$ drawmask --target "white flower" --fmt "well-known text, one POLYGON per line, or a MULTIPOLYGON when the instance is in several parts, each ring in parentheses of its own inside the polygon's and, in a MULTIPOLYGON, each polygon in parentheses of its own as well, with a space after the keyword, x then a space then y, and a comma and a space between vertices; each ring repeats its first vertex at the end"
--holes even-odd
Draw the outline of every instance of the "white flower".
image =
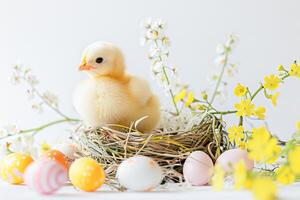
POLYGON ((14 152, 20 152, 22 148, 22 144, 20 138, 21 137, 16 137, 9 140, 10 145, 9 149, 14 152))
POLYGON ((59 103, 58 101, 58 97, 50 92, 48 91, 47 91, 43 94, 43 98, 47 103, 56 108, 58 107, 58 103, 59 103))
POLYGON ((225 46, 228 47, 232 47, 232 45, 236 42, 237 38, 237 37, 231 34, 232 35, 228 35, 227 37, 227 41, 225 42, 225 46))
POLYGON ((32 146, 34 142, 34 138, 33 134, 24 134, 20 136, 20 141, 21 139, 22 146, 32 146))
POLYGON ((25 78, 31 86, 34 86, 38 84, 39 82, 36 77, 35 75, 29 73, 27 74, 26 74, 25 78))
POLYGON ((22 62, 17 62, 14 66, 13 64, 13 68, 15 72, 19 73, 23 73, 24 64, 20 63, 22 62))
POLYGON ((215 62, 215 64, 219 66, 224 65, 226 60, 226 56, 225 55, 221 55, 217 57, 214 62, 215 62))
POLYGON ((153 47, 150 48, 149 52, 149 56, 153 58, 158 57, 162 54, 162 52, 161 48, 153 46, 153 47))
POLYGON ((225 48, 223 44, 218 44, 216 48, 216 53, 219 54, 224 54, 225 48))
POLYGON ((169 38, 165 36, 163 36, 161 40, 163 45, 169 47, 171 44, 169 38))
POLYGON ((150 39, 155 40, 159 38, 160 34, 159 30, 153 29, 149 29, 148 31, 147 29, 146 36, 146 37, 150 39))
POLYGON ((17 127, 16 125, 8 125, 4 127, 3 128, 7 130, 8 135, 15 135, 20 133, 20 131, 17 127))
POLYGON ((39 114, 41 114, 43 111, 43 103, 38 103, 36 104, 32 104, 32 110, 39 114))
POLYGON ((11 82, 13 85, 17 85, 20 84, 21 80, 21 77, 19 73, 15 72, 14 71, 11 78, 11 82))
POLYGON ((28 99, 31 100, 34 98, 34 91, 31 89, 27 89, 26 92, 28 99))
POLYGON ((162 70, 163 64, 161 61, 159 61, 157 62, 152 65, 152 69, 156 72, 160 72, 162 70))
POLYGON ((0 128, 0 138, 2 138, 8 136, 8 134, 7 129, 3 128, 0 128))
POLYGON ((143 23, 141 24, 143 28, 148 29, 150 29, 152 26, 152 20, 153 19, 149 18, 147 19, 141 22, 143 23))
POLYGON ((238 69, 235 64, 230 64, 232 65, 227 66, 226 70, 227 74, 228 77, 232 77, 236 74, 238 73, 238 69))
POLYGON ((159 20, 156 20, 153 24, 151 28, 153 29, 157 29, 162 30, 166 28, 166 22, 161 19, 157 19, 159 20))

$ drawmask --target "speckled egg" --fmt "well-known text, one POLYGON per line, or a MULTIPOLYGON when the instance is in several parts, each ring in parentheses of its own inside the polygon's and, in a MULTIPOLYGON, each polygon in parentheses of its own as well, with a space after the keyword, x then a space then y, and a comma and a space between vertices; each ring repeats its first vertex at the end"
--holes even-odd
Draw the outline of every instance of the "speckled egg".
POLYGON ((50 159, 44 159, 36 161, 29 165, 25 172, 24 178, 27 185, 39 193, 44 195, 48 195, 52 194, 63 186, 67 181, 67 170, 62 165, 55 161, 50 159))
POLYGON ((69 177, 71 182, 75 187, 84 191, 91 192, 96 190, 101 186, 102 186, 105 180, 105 173, 103 169, 100 164, 91 158, 87 157, 83 157, 74 161, 69 170, 69 177))
POLYGON ((252 170, 254 166, 254 161, 249 159, 248 154, 246 150, 238 149, 232 149, 226 151, 219 156, 216 162, 218 164, 222 167, 224 171, 228 172, 232 172, 233 168, 233 165, 241 160, 244 160, 246 167, 248 170, 252 170))
POLYGON ((183 169, 183 174, 186 181, 192 185, 197 186, 201 186, 207 184, 210 180, 213 174, 213 162, 211 158, 204 152, 200 151, 195 151, 190 154, 187 158, 184 164, 183 169))
POLYGON ((53 160, 57 162, 62 165, 65 169, 68 169, 69 167, 68 159, 66 157, 63 153, 57 150, 53 149, 54 150, 50 150, 44 153, 40 158, 41 159, 48 159, 53 160))
POLYGON ((29 166, 28 165, 32 163, 33 161, 32 157, 26 154, 20 153, 12 153, 3 158, 1 162, 1 169, 0 171, 1 177, 3 180, 12 184, 22 184, 24 181, 23 177, 25 169, 29 166))
POLYGON ((61 152, 70 160, 74 160, 76 158, 75 153, 78 151, 75 145, 71 144, 60 144, 56 146, 53 148, 61 152))
POLYGON ((135 156, 125 160, 119 165, 116 176, 120 184, 124 187, 130 190, 139 191, 148 191, 158 186, 161 182, 163 178, 162 171, 161 167, 151 158, 144 156, 135 156))

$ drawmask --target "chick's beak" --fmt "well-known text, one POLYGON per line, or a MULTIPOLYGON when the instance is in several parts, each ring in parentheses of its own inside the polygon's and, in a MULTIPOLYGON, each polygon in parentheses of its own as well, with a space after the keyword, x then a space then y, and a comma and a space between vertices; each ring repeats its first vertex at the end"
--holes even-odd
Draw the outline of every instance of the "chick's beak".
POLYGON ((80 71, 88 71, 93 69, 97 69, 95 67, 88 65, 80 65, 79 70, 80 71))
POLYGON ((80 71, 88 71, 93 69, 97 69, 96 68, 92 66, 87 64, 86 59, 86 57, 84 56, 80 65, 79 70, 80 71))

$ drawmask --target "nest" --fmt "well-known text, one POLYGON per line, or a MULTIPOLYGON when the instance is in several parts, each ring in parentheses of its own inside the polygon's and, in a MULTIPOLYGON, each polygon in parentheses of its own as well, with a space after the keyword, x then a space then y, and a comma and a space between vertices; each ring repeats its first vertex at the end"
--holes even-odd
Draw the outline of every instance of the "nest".
POLYGON ((104 127, 100 127, 95 129, 89 129, 74 135, 73 139, 79 148, 80 150, 80 156, 89 156, 101 163, 105 170, 107 177, 107 184, 119 187, 115 177, 118 166, 124 159, 137 155, 142 155, 151 157, 163 168, 165 175, 164 182, 173 182, 178 183, 183 181, 183 164, 188 155, 194 151, 204 151, 215 161, 222 152, 228 149, 228 143, 226 134, 223 130, 223 126, 221 120, 212 115, 207 114, 199 124, 194 126, 191 130, 185 131, 164 132, 161 130, 157 130, 150 133, 142 133, 130 127, 121 127, 117 125, 112 125, 104 127))

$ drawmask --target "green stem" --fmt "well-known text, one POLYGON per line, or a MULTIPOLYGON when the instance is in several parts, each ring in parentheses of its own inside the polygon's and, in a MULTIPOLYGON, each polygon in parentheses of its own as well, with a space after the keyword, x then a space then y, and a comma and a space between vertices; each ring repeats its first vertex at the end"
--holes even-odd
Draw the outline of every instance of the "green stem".
POLYGON ((38 132, 44 129, 54 125, 63 123, 68 122, 77 122, 80 120, 76 119, 71 119, 67 118, 65 119, 53 121, 49 123, 45 124, 35 128, 25 130, 21 130, 20 132, 21 134, 23 133, 34 132, 38 132))
MULTIPOLYGON (((53 121, 43 125, 30 129, 20 130, 19 134, 23 134, 27 133, 34 132, 36 133, 41 131, 51 126, 67 122, 77 122, 81 120, 75 119, 66 118, 66 119, 59 120, 53 121)), ((11 137, 16 135, 8 135, 8 136, 0 138, 0 140, 1 140, 11 137)))
POLYGON ((287 74, 281 78, 282 80, 282 81, 289 77, 290 75, 291 74, 287 74))
POLYGON ((216 96, 221 83, 221 81, 222 81, 226 66, 227 66, 228 54, 227 52, 225 55, 224 63, 222 67, 221 71, 219 75, 217 83, 213 93, 212 97, 210 101, 210 103, 211 105, 214 101, 216 96))
POLYGON ((236 113, 238 111, 216 111, 218 112, 213 112, 210 114, 219 114, 224 115, 236 113))
POLYGON ((239 126, 242 126, 243 124, 243 118, 244 117, 240 116, 239 121, 239 126))
MULTIPOLYGON (((179 110, 177 105, 175 101, 175 97, 172 90, 170 89, 169 88, 169 92, 171 96, 174 107, 176 111, 176 115, 179 115, 179 110)), ((167 82, 168 86, 170 85, 170 82, 168 77, 164 66, 163 67, 163 72, 167 82)))
POLYGON ((264 88, 262 84, 257 90, 251 97, 251 101, 257 96, 260 91, 264 88))

